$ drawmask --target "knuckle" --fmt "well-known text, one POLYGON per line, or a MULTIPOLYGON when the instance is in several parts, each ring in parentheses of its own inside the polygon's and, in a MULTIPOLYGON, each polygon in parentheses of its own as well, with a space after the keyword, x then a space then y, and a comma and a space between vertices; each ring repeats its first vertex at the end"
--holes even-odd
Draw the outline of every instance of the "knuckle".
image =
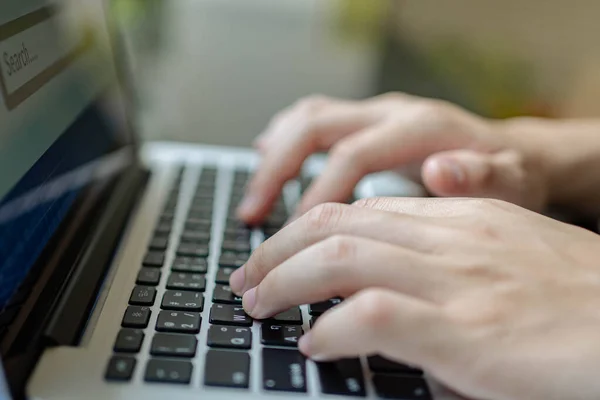
POLYGON ((335 227, 341 219, 345 208, 342 204, 334 203, 323 203, 314 207, 306 213, 304 218, 308 228, 306 231, 310 233, 325 231, 329 231, 335 227))
POLYGON ((351 205, 364 208, 381 209, 387 209, 390 204, 391 200, 390 198, 380 197, 374 197, 370 198, 364 198, 354 201, 351 205))
POLYGON ((361 151, 360 147, 356 146, 353 141, 343 140, 334 146, 333 146, 330 152, 330 157, 334 160, 341 163, 351 164, 353 168, 357 168, 360 164, 361 159, 360 155, 361 151))
POLYGON ((369 289, 362 292, 356 302, 356 308, 355 312, 357 317, 366 326, 381 328, 390 322, 390 319, 394 312, 392 308, 389 294, 379 289, 369 289))
POLYGON ((329 265, 344 267, 344 261, 350 260, 354 258, 356 253, 356 240, 350 236, 338 235, 334 235, 324 241, 321 250, 321 258, 329 265))
POLYGON ((471 294, 447 305, 445 311, 448 318, 456 323, 465 327, 473 334, 484 333, 488 335, 505 324, 501 322, 511 311, 511 296, 514 297, 516 293, 511 289, 492 289, 471 294))
POLYGON ((377 99, 386 102, 395 102, 406 98, 406 94, 404 94, 400 92, 388 92, 377 96, 377 99))

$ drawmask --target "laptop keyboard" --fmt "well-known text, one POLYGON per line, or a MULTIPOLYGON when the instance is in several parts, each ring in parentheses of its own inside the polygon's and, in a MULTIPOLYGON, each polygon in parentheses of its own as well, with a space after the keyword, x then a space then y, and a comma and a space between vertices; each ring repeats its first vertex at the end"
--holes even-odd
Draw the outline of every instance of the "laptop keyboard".
MULTIPOLYGON (((311 327, 319 316, 342 301, 339 297, 308 306, 310 321, 304 321, 300 307, 290 309, 261 322, 254 321, 243 311, 241 298, 232 293, 228 285, 230 274, 246 262, 252 249, 253 229, 235 219, 235 209, 243 195, 249 172, 235 171, 229 199, 229 210, 222 235, 212 238, 213 205, 217 184, 217 169, 203 168, 181 229, 176 229, 175 218, 180 206, 180 191, 183 179, 183 170, 178 174, 156 226, 123 315, 120 330, 114 342, 113 353, 106 368, 105 378, 108 382, 124 384, 132 380, 136 369, 143 368, 143 381, 154 384, 191 385, 195 373, 193 361, 203 358, 204 366, 200 384, 209 387, 234 388, 247 391, 253 389, 251 377, 260 373, 261 391, 308 393, 311 378, 307 374, 307 359, 295 348, 305 328, 311 327), (215 272, 209 270, 210 243, 216 240, 221 245, 215 272), (259 364, 252 363, 249 351, 256 344, 260 345, 259 364), (206 340, 201 343, 199 333, 204 324, 208 324, 206 340), (168 249, 174 249, 175 255, 170 265, 166 265, 168 249), (149 357, 139 357, 143 350, 149 349, 149 357), (259 341, 253 341, 253 334, 260 333, 259 341), (259 329, 252 331, 253 324, 259 325, 259 329), (209 277, 215 281, 208 284, 209 277), (252 370, 258 364, 260 368, 252 370)), ((356 358, 315 364, 321 393, 358 397, 367 397, 369 384, 378 397, 411 400, 431 399, 428 387, 421 370, 374 356, 364 360, 356 358)), ((274 235, 286 222, 288 216, 284 202, 280 200, 269 217, 258 230, 264 239, 274 235)), ((303 179, 299 185, 304 188, 309 184, 303 179)))

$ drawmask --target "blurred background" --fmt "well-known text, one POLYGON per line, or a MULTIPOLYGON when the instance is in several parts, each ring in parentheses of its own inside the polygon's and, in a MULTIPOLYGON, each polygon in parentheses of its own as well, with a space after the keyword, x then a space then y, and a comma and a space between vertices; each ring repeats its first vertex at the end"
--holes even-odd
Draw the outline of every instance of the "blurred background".
POLYGON ((135 87, 141 133, 149 140, 196 141, 213 144, 248 146, 274 113, 303 96, 315 93, 358 99, 394 90, 451 100, 482 115, 500 118, 522 115, 553 117, 600 117, 600 23, 600 2, 596 0, 506 0, 502 1, 460 0, 449 2, 429 0, 113 0, 111 6, 124 42, 135 87))

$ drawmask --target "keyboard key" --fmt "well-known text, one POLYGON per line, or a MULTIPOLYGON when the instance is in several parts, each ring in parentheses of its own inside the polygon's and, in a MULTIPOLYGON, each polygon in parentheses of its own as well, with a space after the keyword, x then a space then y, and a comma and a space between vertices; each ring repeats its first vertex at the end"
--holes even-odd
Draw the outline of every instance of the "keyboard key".
POLYGON ((309 311, 310 315, 317 316, 322 314, 326 312, 326 311, 340 303, 341 303, 342 300, 338 298, 334 298, 322 302, 311 304, 309 307, 309 311))
POLYGON ((129 304, 134 305, 146 305, 148 306, 153 305, 156 295, 156 290, 154 287, 146 286, 135 286, 132 292, 129 300, 129 304))
POLYGON ((246 314, 241 306, 222 304, 213 304, 210 314, 210 324, 218 324, 240 326, 244 326, 248 327, 252 325, 252 319, 246 314))
POLYGON ((172 224, 170 223, 161 223, 159 224, 158 224, 155 230, 155 234, 157 235, 161 235, 166 236, 170 234, 172 229, 172 224))
POLYGON ((184 290, 197 291, 201 292, 205 290, 206 282, 205 276, 203 274, 189 273, 175 272, 170 275, 167 282, 167 289, 180 289, 184 290))
POLYGON ((250 363, 250 357, 247 353, 241 352, 234 352, 219 350, 208 350, 206 357, 206 364, 204 380, 204 385, 209 386, 241 388, 249 388, 250 363))
POLYGON ((325 394, 366 397, 365 384, 361 364, 359 359, 344 359, 330 362, 317 363, 322 392, 325 394))
POLYGON ((125 312, 122 322, 122 327, 139 328, 144 328, 148 326, 149 320, 151 315, 151 311, 149 307, 128 306, 125 312))
POLYGON ((152 251, 147 253, 143 261, 143 265, 145 266, 154 267, 162 267, 164 263, 165 259, 165 254, 162 252, 156 252, 152 251))
POLYGON ((263 323, 261 329, 261 342, 263 345, 296 347, 298 341, 304 332, 300 326, 292 326, 278 325, 263 323))
POLYGON ((207 245, 200 245, 193 243, 181 243, 177 250, 177 256, 184 256, 205 257, 209 255, 209 249, 207 245))
POLYGON ((397 375, 379 375, 377 374, 373 376, 373 383, 378 396, 384 398, 408 400, 431 400, 432 398, 426 382, 423 378, 397 375))
POLYGON ((225 267, 227 268, 221 268, 217 270, 216 279, 215 277, 215 282, 221 284, 229 284, 229 280, 231 275, 237 268, 225 267))
POLYGON ((136 280, 136 284, 141 285, 147 285, 154 286, 158 285, 160 281, 161 273, 159 269, 153 268, 143 267, 139 272, 136 280))
POLYGON ((392 361, 380 356, 369 356, 368 359, 368 364, 371 371, 378 373, 390 373, 409 374, 422 375, 423 371, 417 368, 413 367, 403 364, 392 361))
POLYGON ((202 204, 205 202, 199 201, 194 201, 189 210, 189 216, 193 213, 203 214, 205 215, 212 216, 213 211, 213 207, 212 203, 206 204, 202 204))
POLYGON ((194 220, 199 219, 204 220, 208 220, 212 219, 212 211, 211 207, 198 207, 190 210, 187 217, 188 220, 194 220))
POLYGON ((211 226, 211 221, 207 220, 193 219, 195 220, 187 221, 186 222, 183 229, 187 230, 203 232, 210 232, 211 226))
POLYGON ((270 323, 275 323, 297 325, 302 325, 303 322, 301 313, 300 308, 296 307, 280 313, 264 321, 270 323))
POLYGON ((163 296, 161 306, 162 309, 167 310, 194 311, 199 312, 203 310, 204 297, 202 293, 189 291, 179 291, 167 290, 163 296))
POLYGON ((211 325, 208 332, 208 338, 207 342, 208 346, 213 347, 240 349, 251 349, 252 335, 250 328, 242 327, 237 327, 218 325, 211 325))
POLYGON ((164 356, 183 357, 190 358, 194 357, 196 353, 197 341, 196 337, 192 335, 173 334, 165 333, 156 333, 152 339, 150 354, 157 356, 164 356))
POLYGON ((144 334, 142 330, 132 329, 121 329, 117 337, 116 341, 114 345, 114 352, 138 353, 140 349, 144 338, 144 334))
POLYGON ((187 230, 182 233, 182 234, 181 238, 183 243, 187 242, 198 243, 207 243, 210 239, 210 232, 197 231, 191 230, 187 230))
POLYGON ((222 244, 222 249, 228 251, 247 253, 251 252, 251 247, 249 242, 243 241, 239 241, 225 240, 222 244))
POLYGON ((192 372, 192 366, 191 362, 185 361, 178 361, 155 359, 150 359, 147 364, 145 374, 145 381, 152 382, 174 383, 189 384, 192 372))
POLYGON ((112 356, 110 360, 107 368, 105 374, 105 379, 113 381, 128 381, 131 379, 136 363, 136 359, 132 357, 126 356, 112 356))
POLYGON ((238 253, 230 251, 223 251, 219 259, 219 267, 240 267, 247 261, 249 257, 249 253, 238 253))
POLYGON ((306 361, 304 356, 296 350, 290 350, 267 348, 263 348, 262 353, 262 366, 263 388, 269 391, 307 392, 306 373, 306 361))
POLYGON ((236 229, 226 229, 223 236, 224 240, 231 241, 250 241, 251 232, 247 229, 238 230, 236 229))
POLYGON ((184 272, 205 273, 207 272, 208 264, 206 258, 186 257, 176 257, 172 265, 171 270, 177 272, 184 272))
POLYGON ((228 285, 220 284, 216 284, 213 292, 213 296, 212 301, 216 303, 232 304, 241 305, 242 303, 242 297, 237 296, 233 293, 228 285))
POLYGON ((191 312, 160 311, 156 325, 156 330, 163 332, 188 333, 198 333, 200 329, 201 317, 199 313, 191 312))
POLYGON ((150 243, 149 248, 153 250, 166 250, 168 246, 169 241, 167 236, 157 236, 152 239, 150 243))

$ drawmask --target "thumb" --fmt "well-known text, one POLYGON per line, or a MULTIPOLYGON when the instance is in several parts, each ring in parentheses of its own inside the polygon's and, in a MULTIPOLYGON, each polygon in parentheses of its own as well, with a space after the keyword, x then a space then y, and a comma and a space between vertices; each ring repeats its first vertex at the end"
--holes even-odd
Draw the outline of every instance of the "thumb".
POLYGON ((523 165, 522 157, 515 151, 510 150, 493 153, 485 153, 468 150, 457 150, 437 153, 431 156, 424 162, 421 173, 424 184, 431 193, 438 196, 488 197, 504 200, 530 207, 535 207, 537 202, 541 202, 542 194, 535 186, 530 183, 523 165))

